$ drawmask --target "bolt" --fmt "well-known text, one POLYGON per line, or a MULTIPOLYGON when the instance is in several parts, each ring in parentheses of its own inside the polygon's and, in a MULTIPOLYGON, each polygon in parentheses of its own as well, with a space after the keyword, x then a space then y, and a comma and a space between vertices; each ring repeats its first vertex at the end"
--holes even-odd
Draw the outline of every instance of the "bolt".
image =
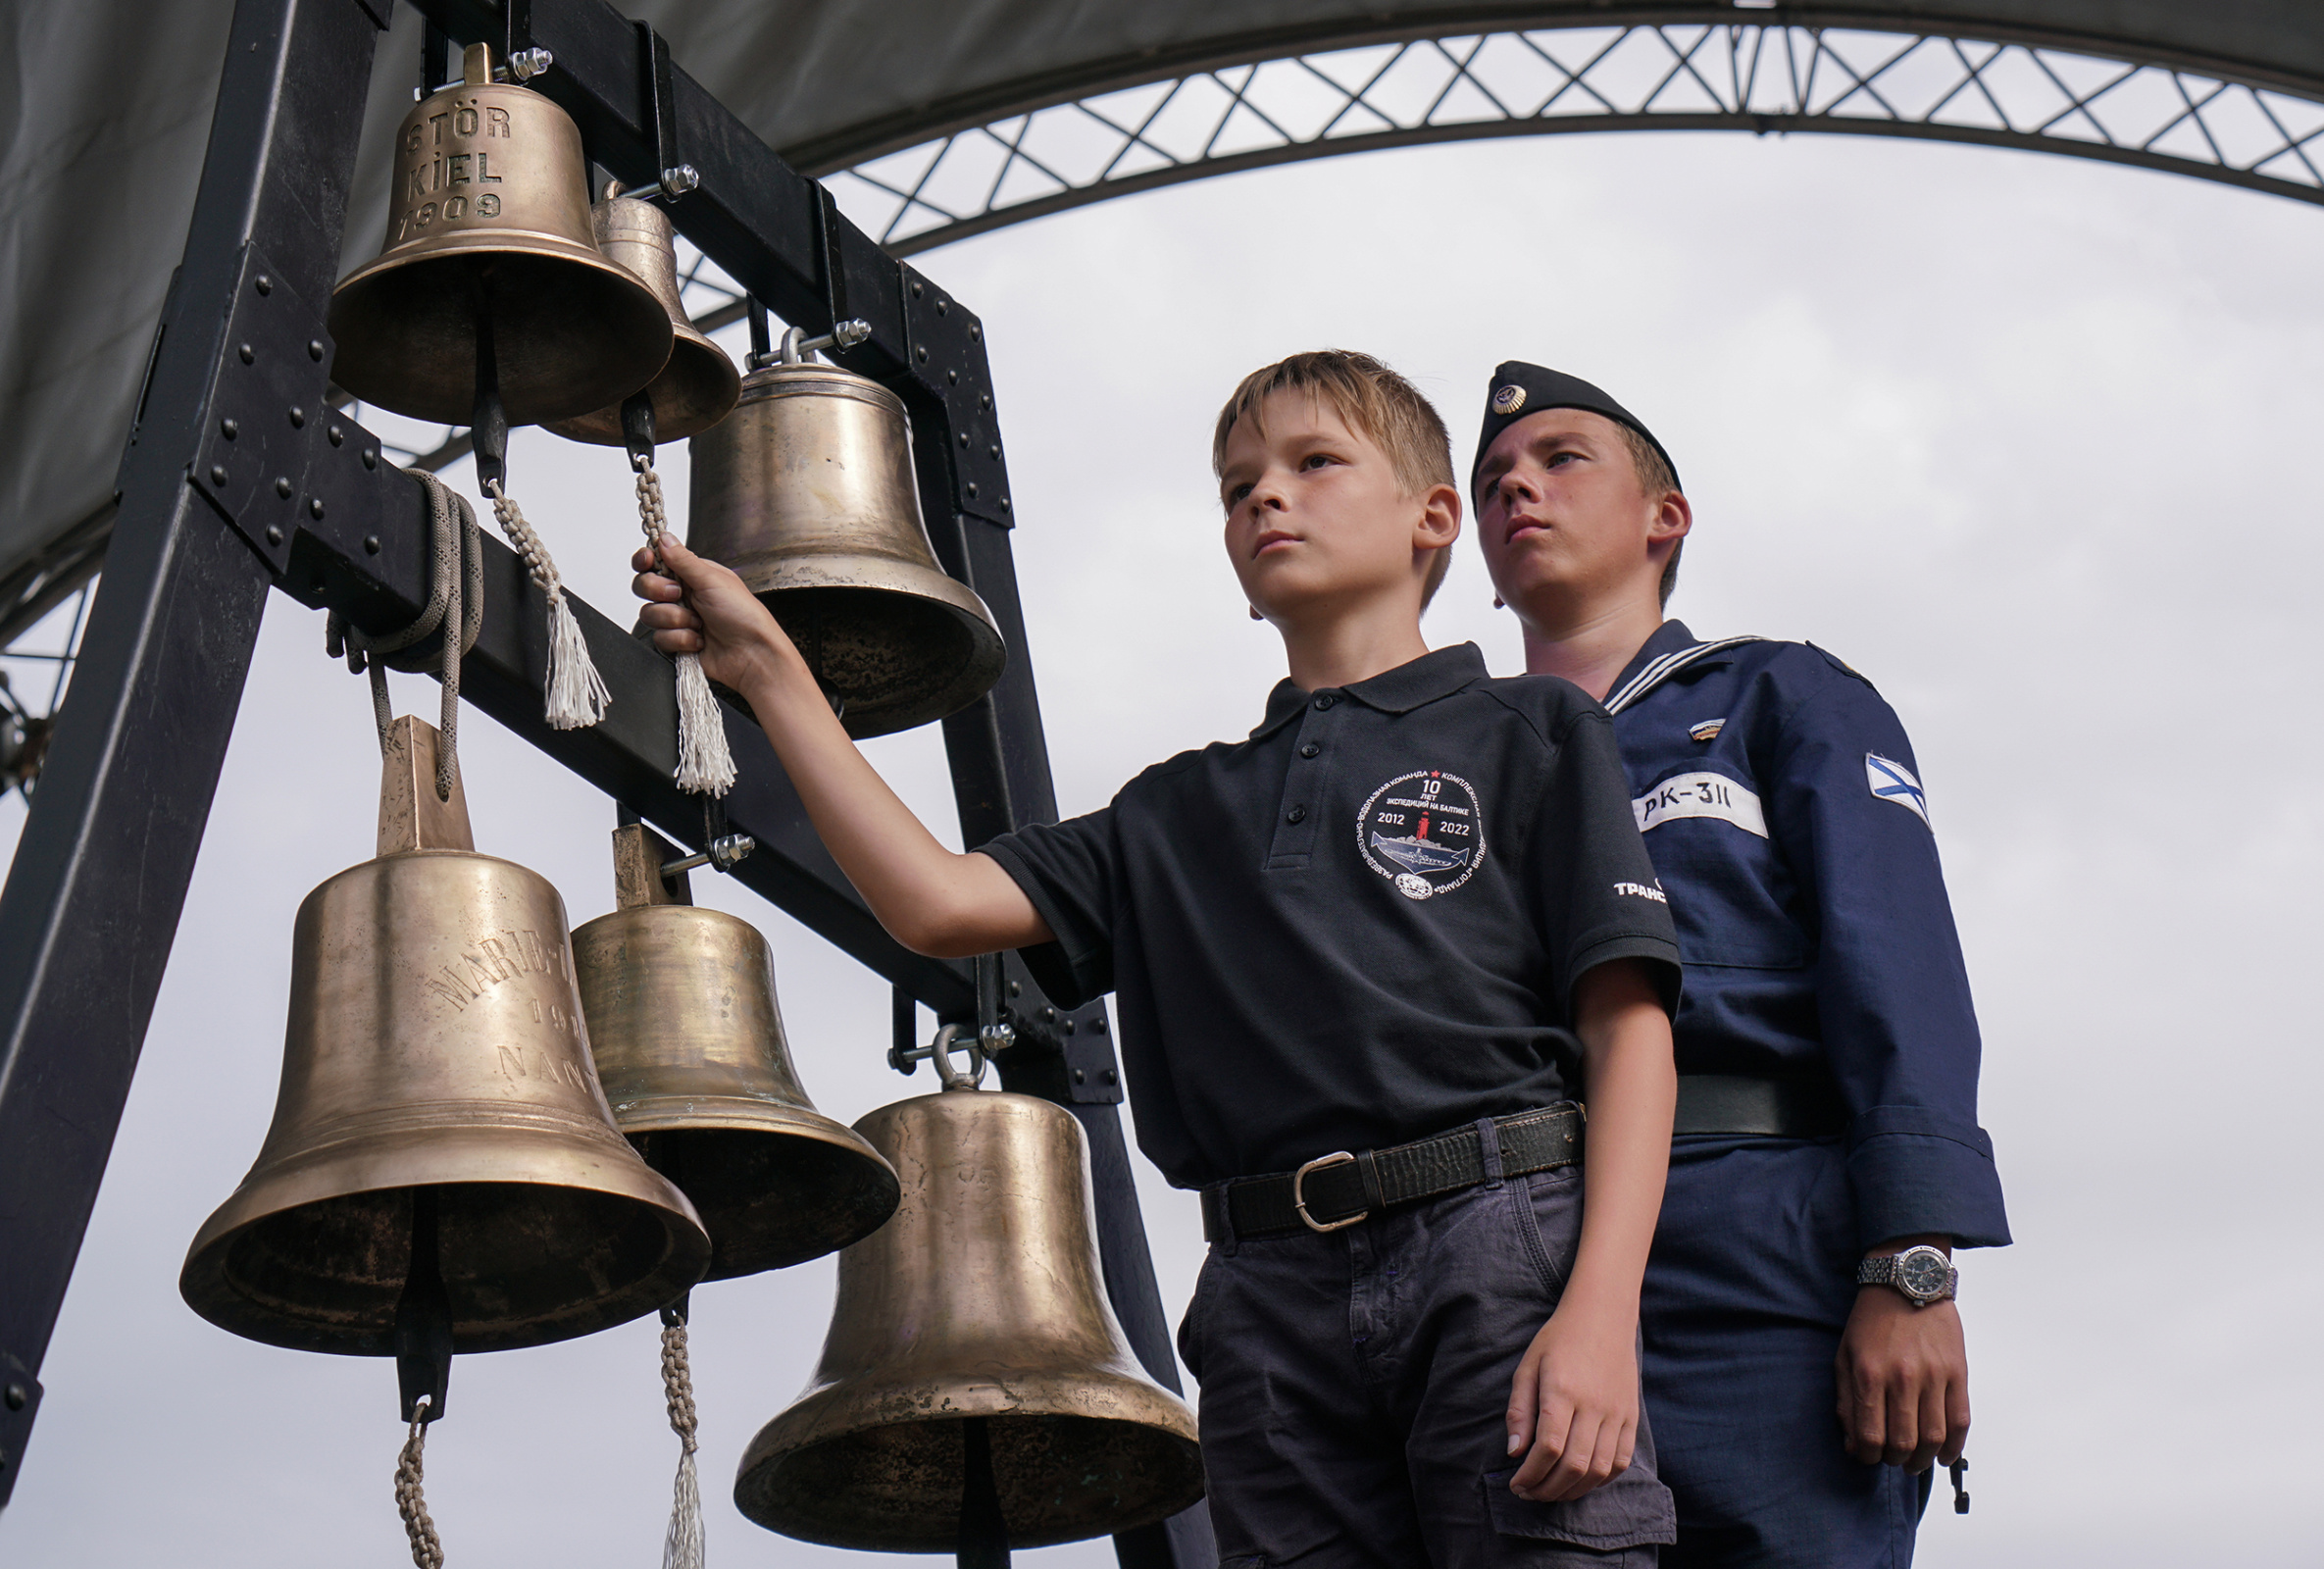
POLYGON ((238 346, 238 356, 242 363, 249 365, 254 363, 255 353, 253 346, 249 343, 245 342, 238 346))
POLYGON ((267 275, 262 274, 257 276, 254 280, 254 285, 258 293, 263 296, 271 294, 273 283, 271 278, 267 275))
POLYGON ((545 48, 533 47, 516 51, 509 56, 508 63, 511 77, 520 84, 545 73, 553 64, 554 56, 545 48))
POLYGON ((279 546, 282 542, 283 537, 281 529, 278 526, 270 526, 267 530, 265 535, 267 543, 271 546, 279 546))
POLYGON ((363 547, 367 554, 378 555, 381 548, 381 541, 377 534, 366 535, 363 541, 363 547))
POLYGON ((302 407, 292 406, 288 411, 288 416, 290 423, 294 429, 304 428, 305 415, 302 407))
POLYGON ((700 181, 699 174, 691 165, 682 164, 660 171, 659 183, 664 195, 674 199, 699 187, 700 181))
POLYGON ((1119 1084, 1119 1074, 1117 1069, 1109 1067, 1103 1070, 1101 1074, 1101 1081, 1108 1086, 1119 1084))
POLYGON ((325 354, 325 346, 320 339, 311 339, 308 348, 311 360, 321 363, 325 354))
POLYGON ((367 470, 375 470, 378 462, 378 449, 366 449, 362 455, 362 460, 367 470))
POLYGON ((334 447, 341 445, 344 439, 344 432, 342 428, 335 423, 328 428, 328 438, 330 444, 334 447))
POLYGON ((325 516, 326 509, 324 501, 319 497, 311 497, 309 501, 309 511, 312 518, 319 520, 325 516))
POLYGON ((228 440, 234 439, 238 433, 238 422, 229 417, 221 421, 221 433, 228 440))
POLYGON ((215 485, 223 486, 227 481, 227 473, 223 465, 215 465, 210 472, 211 482, 215 485))

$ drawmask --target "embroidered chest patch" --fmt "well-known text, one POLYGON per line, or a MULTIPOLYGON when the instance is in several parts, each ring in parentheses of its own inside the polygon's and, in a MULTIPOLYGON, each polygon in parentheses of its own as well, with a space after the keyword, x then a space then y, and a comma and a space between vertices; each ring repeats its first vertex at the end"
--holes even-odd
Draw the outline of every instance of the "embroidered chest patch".
POLYGON ((1761 838, 1769 837, 1760 798, 1751 790, 1722 774, 1705 771, 1679 775, 1661 782, 1632 803, 1639 832, 1645 833, 1669 821, 1690 818, 1719 818, 1761 838))
POLYGON ((1390 881, 1400 894, 1417 902, 1459 887, 1470 880, 1488 852, 1479 797, 1466 780, 1440 770, 1417 770, 1385 782, 1364 803, 1357 822, 1358 847, 1367 865, 1390 881))

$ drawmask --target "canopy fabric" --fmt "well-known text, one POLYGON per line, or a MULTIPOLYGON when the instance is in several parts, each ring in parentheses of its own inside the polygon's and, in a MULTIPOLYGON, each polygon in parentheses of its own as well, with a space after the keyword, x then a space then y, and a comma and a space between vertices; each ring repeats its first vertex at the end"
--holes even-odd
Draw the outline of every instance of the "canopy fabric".
MULTIPOLYGON (((677 61, 804 172, 817 175, 972 124, 1201 67, 1388 39, 1513 28, 1726 21, 1959 32, 2186 68, 2324 98, 2324 9, 2302 0, 1874 0, 1770 9, 1658 0, 1405 1, 1391 9, 1342 0, 629 0, 624 8, 660 28, 677 61)), ((39 607, 41 582, 54 590, 83 574, 109 523, 113 481, 156 322, 188 227, 232 1, 0 0, 0 60, 17 107, 0 128, 0 641, 39 607)), ((367 143, 345 248, 350 262, 376 253, 383 210, 387 132, 411 101, 421 24, 407 5, 381 49, 369 99, 367 143)))

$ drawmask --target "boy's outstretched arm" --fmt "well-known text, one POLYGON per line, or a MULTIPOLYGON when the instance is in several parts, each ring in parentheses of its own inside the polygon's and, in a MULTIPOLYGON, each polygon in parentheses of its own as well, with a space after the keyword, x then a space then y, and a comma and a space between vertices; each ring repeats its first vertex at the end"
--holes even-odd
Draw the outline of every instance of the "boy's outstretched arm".
POLYGON ((960 957, 1047 942, 1053 936, 1016 882, 990 856, 952 852, 932 835, 856 749, 795 647, 770 613, 731 570, 690 553, 672 535, 664 535, 660 571, 650 548, 637 551, 633 591, 646 602, 639 619, 665 653, 697 653, 709 678, 737 691, 749 702, 830 852, 886 931, 906 947, 932 957, 960 957))
POLYGON ((1576 1262, 1558 1307, 1530 1344, 1513 1382, 1507 1417, 1508 1453, 1526 1456, 1510 1482, 1514 1493, 1541 1502, 1579 1497, 1628 1468, 1632 1461, 1640 1415, 1637 1350, 1640 1291, 1667 1177, 1676 1089, 1670 1022, 1643 960, 1622 958, 1589 969, 1574 986, 1576 1032, 1584 1046, 1588 1123, 1584 1159, 1584 1216, 1576 1262))

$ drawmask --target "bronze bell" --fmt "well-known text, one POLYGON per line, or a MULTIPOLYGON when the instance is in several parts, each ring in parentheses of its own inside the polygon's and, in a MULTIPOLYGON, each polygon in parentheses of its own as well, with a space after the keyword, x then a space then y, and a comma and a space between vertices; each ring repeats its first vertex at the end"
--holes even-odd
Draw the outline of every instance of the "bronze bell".
POLYGON ((379 856, 328 879, 297 912, 284 1070, 273 1124, 251 1173, 198 1232, 181 1272, 181 1294, 203 1318, 249 1339, 292 1348, 388 1355, 404 1283, 426 1272, 411 1243, 422 1211, 431 1211, 454 1352, 516 1348, 587 1334, 652 1311, 686 1291, 709 1261, 710 1243, 683 1194, 645 1165, 618 1132, 593 1070, 573 977, 563 904, 552 885, 524 867, 474 852, 463 796, 436 799, 433 728, 407 716, 394 724, 381 797, 379 856))
POLYGON ((855 1132, 816 1111, 795 1076, 779 1011, 769 946, 753 926, 727 914, 691 906, 682 871, 668 879, 661 869, 677 852, 641 825, 615 830, 618 910, 584 925, 572 936, 577 976, 591 1045, 616 1123, 655 1169, 676 1183, 695 1205, 713 1243, 707 1281, 798 1264, 855 1241, 885 1222, 898 1204, 898 1180, 886 1161, 855 1132))
POLYGON ((976 593, 938 567, 920 511, 907 419, 900 399, 877 382, 834 366, 793 362, 767 366, 745 377, 735 412, 693 440, 689 549, 733 568, 776 615, 825 687, 837 701, 848 734, 862 738, 913 728, 955 713, 987 691, 1005 668, 1006 650, 989 612, 976 593))
MULTIPOLYGON (((740 389, 740 377, 726 352, 692 326, 681 300, 674 233, 668 215, 652 202, 620 195, 617 181, 591 209, 590 218, 599 250, 610 260, 629 270, 650 287, 669 316, 675 336, 669 360, 645 390, 653 403, 655 439, 664 444, 687 438, 720 422, 734 408, 740 389)), ((548 422, 547 429, 570 439, 603 445, 625 444, 620 401, 574 419, 548 422)))
POLYGON ((803 1395, 759 1432, 740 1464, 733 1498, 748 1519, 795 1539, 863 1550, 951 1552, 964 1541, 968 1470, 986 1456, 1008 1545, 1029 1547, 1119 1532, 1174 1515, 1202 1496, 1202 1476, 1192 1413, 1140 1369, 1104 1295, 1094 1235, 1086 1140, 1071 1113, 1041 1098, 960 1088, 887 1106, 855 1126, 895 1166, 904 1193, 894 1220, 839 1254, 836 1305, 819 1367, 803 1395))
POLYGON ((493 82, 489 48, 478 43, 465 51, 464 77, 415 105, 399 127, 386 240, 381 255, 338 282, 328 324, 336 347, 332 378, 357 397, 396 413, 440 423, 468 423, 476 407, 479 325, 489 323, 502 406, 511 425, 569 419, 618 402, 649 383, 670 356, 674 339, 668 312, 647 284, 598 252, 589 217, 586 174, 579 131, 564 110, 526 86, 493 82))

